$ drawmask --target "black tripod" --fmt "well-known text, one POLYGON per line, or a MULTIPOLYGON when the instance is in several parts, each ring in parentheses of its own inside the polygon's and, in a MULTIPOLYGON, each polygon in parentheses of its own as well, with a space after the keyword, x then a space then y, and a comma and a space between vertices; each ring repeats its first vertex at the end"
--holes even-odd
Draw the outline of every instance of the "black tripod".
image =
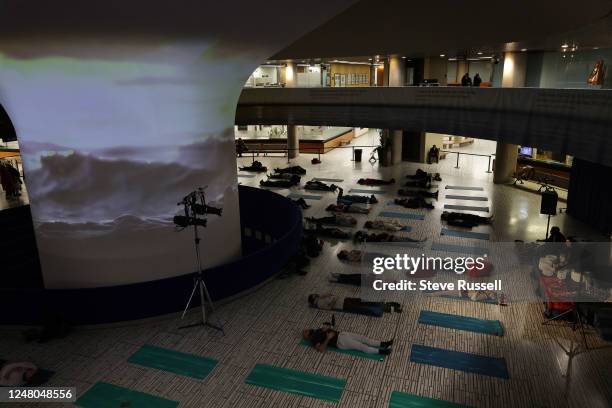
POLYGON ((179 216, 175 217, 175 224, 185 228, 191 225, 194 229, 194 242, 196 257, 196 274, 194 278, 194 285, 189 298, 182 315, 181 319, 184 319, 196 292, 199 291, 201 312, 201 321, 188 325, 180 326, 179 329, 201 326, 207 326, 219 331, 223 334, 225 333, 221 324, 216 325, 209 322, 209 317, 215 311, 211 297, 204 281, 204 273, 202 267, 200 249, 199 245, 201 240, 198 231, 199 226, 206 227, 206 218, 198 218, 198 215, 204 215, 210 213, 221 215, 221 210, 206 205, 203 189, 201 188, 187 195, 178 205, 184 205, 185 209, 185 217, 179 216), (207 305, 210 310, 207 312, 207 305))

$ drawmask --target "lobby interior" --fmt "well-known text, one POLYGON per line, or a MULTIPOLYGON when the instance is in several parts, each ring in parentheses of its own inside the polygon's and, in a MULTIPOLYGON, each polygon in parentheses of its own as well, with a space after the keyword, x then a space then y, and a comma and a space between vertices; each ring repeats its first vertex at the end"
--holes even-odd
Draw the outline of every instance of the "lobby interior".
MULTIPOLYGON (((9 198, 0 188, 0 306, 0 364, 32 362, 46 374, 44 387, 76 387, 76 407, 392 407, 443 406, 496 407, 609 407, 612 403, 612 269, 587 271, 578 266, 545 268, 542 260, 566 246, 610 253, 612 153, 612 75, 606 68, 612 59, 612 5, 593 0, 578 8, 569 1, 518 2, 549 24, 515 24, 519 9, 496 20, 476 1, 464 10, 451 1, 409 7, 398 0, 384 4, 363 0, 299 5, 281 25, 288 38, 263 25, 279 21, 237 1, 215 6, 213 28, 202 28, 188 16, 204 10, 195 4, 179 13, 187 24, 173 33, 176 22, 161 26, 165 41, 142 42, 141 34, 154 35, 165 9, 155 6, 136 31, 120 32, 130 40, 125 47, 114 41, 83 51, 79 38, 62 36, 38 49, 7 20, 7 39, 0 42, 0 105, 8 120, 0 120, 3 159, 19 170, 22 196, 9 198), (373 274, 368 256, 403 254, 451 257, 488 253, 493 268, 487 275, 460 275, 469 282, 502 282, 502 292, 477 300, 462 292, 438 294, 429 291, 372 293, 365 277, 358 286, 338 283, 337 274, 373 274), (321 353, 301 338, 303 328, 316 328, 332 320, 336 330, 393 342, 391 355, 381 357, 335 349, 321 353), (370 315, 309 305, 308 296, 314 293, 400 304, 402 310, 370 315), (223 209, 222 215, 200 213, 209 225, 199 225, 201 263, 194 265, 193 224, 174 226, 189 206, 180 197, 201 186, 206 204, 223 209), (307 220, 332 216, 328 206, 344 203, 336 186, 346 195, 376 197, 376 202, 350 204, 355 225, 327 225, 307 220), (357 240, 366 223, 379 221, 404 226, 382 242, 357 240), (252 50, 224 24, 237 6, 265 21, 244 20, 241 34, 252 33, 252 50), (491 220, 466 229, 442 218, 447 211, 486 217, 491 220), (30 101, 63 88, 71 91, 36 104, 45 123, 28 118, 30 101), (425 197, 425 204, 398 205, 398 188, 425 197), (269 176, 297 167, 303 169, 294 185, 273 184, 290 179, 269 176), (552 226, 557 226, 571 243, 546 243, 552 226), (418 169, 432 176, 428 184, 409 185, 418 169), (359 263, 339 259, 341 251, 361 251, 359 263), (371 24, 372 9, 387 16, 386 24, 371 24), (82 102, 90 111, 58 119, 82 102), (329 191, 306 189, 308 181, 324 182, 329 191), (545 211, 543 202, 554 191, 555 209, 545 211), (220 38, 211 49, 198 45, 197 40, 220 38), (201 275, 205 284, 201 297, 193 283, 201 275), (387 182, 362 185, 360 178, 387 182), (428 158, 436 144, 438 160, 428 158), (483 83, 472 84, 476 71, 483 83), (311 254, 312 241, 322 246, 311 254), (472 82, 461 84, 467 72, 472 82)), ((89 16, 93 28, 86 38, 103 39, 105 30, 123 26, 89 16)), ((434 270, 423 276, 433 282, 456 281, 457 276, 434 270)), ((398 271, 390 271, 390 283, 407 278, 398 271)), ((66 406, 60 401, 40 406, 66 406)))

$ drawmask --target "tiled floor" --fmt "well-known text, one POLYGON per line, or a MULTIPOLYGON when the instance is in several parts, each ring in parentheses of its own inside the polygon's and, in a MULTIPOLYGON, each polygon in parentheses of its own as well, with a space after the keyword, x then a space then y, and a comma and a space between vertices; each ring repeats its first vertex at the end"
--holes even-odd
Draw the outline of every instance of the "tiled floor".
MULTIPOLYGON (((542 306, 538 303, 512 303, 506 307, 418 295, 409 297, 403 293, 396 297, 405 305, 403 313, 376 318, 338 313, 335 318, 341 329, 384 339, 395 337, 396 345, 392 356, 382 363, 329 352, 322 354, 298 345, 301 329, 314 326, 329 319, 329 314, 306 307, 306 295, 313 292, 331 292, 341 296, 357 295, 360 289, 328 283, 329 272, 348 271, 347 265, 340 265, 335 256, 338 249, 354 247, 350 242, 327 242, 321 256, 313 261, 306 276, 293 276, 274 280, 252 293, 219 307, 215 316, 225 324, 226 336, 204 329, 177 330, 181 323, 176 315, 144 324, 127 324, 120 327, 79 329, 66 339, 45 344, 22 344, 16 331, 3 330, 0 340, 0 358, 28 360, 58 372, 51 384, 76 386, 80 395, 97 381, 104 381, 178 401, 185 407, 364 407, 387 407, 391 391, 397 390, 480 407, 536 406, 608 407, 612 402, 612 350, 589 331, 588 338, 593 350, 579 354, 570 360, 560 347, 580 344, 579 336, 568 327, 542 326, 542 306), (243 381, 256 363, 265 363, 348 379, 340 404, 335 404, 247 385, 243 381), (510 376, 507 380, 413 363, 409 360, 411 344, 422 344, 506 359, 510 376), (218 359, 219 364, 208 378, 201 381, 127 363, 127 358, 143 344, 151 344, 218 359), (417 322, 420 311, 424 309, 490 319, 500 319, 507 335, 500 337, 422 325, 417 322)), ((367 162, 357 163, 350 161, 350 149, 338 149, 323 156, 323 164, 310 166, 311 156, 304 155, 291 162, 309 169, 303 181, 316 177, 345 179, 341 184, 347 192, 360 177, 393 178, 399 180, 419 167, 441 173, 443 180, 439 185, 471 185, 484 187, 484 192, 452 193, 466 195, 486 195, 495 220, 494 227, 478 227, 475 231, 490 233, 493 241, 533 240, 545 237, 546 217, 539 214, 539 196, 507 186, 492 185, 492 174, 485 173, 487 163, 468 159, 456 170, 454 161, 443 161, 438 167, 406 163, 390 168, 380 168, 367 162)), ((411 237, 465 244, 469 239, 439 236, 441 226, 439 216, 445 203, 476 205, 474 201, 463 202, 444 198, 448 190, 441 189, 434 211, 416 210, 425 214, 425 221, 407 223, 413 226, 411 237)), ((596 232, 563 214, 555 217, 554 222, 567 234, 602 240, 596 232)), ((313 206, 305 215, 325 216, 324 207, 335 200, 334 193, 321 193, 323 200, 310 202, 313 206)), ((357 215, 360 224, 376 214, 394 194, 397 186, 381 187, 390 193, 378 196, 380 202, 370 215, 357 215)), ((259 158, 270 168, 286 165, 286 158, 259 158)), ((245 185, 257 185, 263 174, 252 178, 238 178, 245 185)), ((240 164, 249 164, 250 158, 241 158, 240 164)), ((195 310, 189 317, 195 320, 198 316, 195 310)), ((286 196, 289 190, 275 190, 286 196)))

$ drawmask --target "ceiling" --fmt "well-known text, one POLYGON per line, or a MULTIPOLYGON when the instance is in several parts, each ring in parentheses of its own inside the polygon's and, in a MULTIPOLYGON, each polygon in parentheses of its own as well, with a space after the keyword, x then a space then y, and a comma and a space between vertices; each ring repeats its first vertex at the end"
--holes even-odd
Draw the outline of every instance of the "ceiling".
POLYGON ((473 56, 478 52, 493 53, 525 49, 534 50, 558 50, 563 42, 577 43, 581 49, 596 47, 612 47, 612 0, 585 0, 579 3, 574 0, 515 0, 503 2, 494 2, 488 7, 482 1, 466 0, 438 0, 434 2, 408 2, 404 0, 362 0, 299 39, 272 57, 275 60, 384 55, 396 54, 411 57, 433 56, 443 54, 450 56, 473 56))

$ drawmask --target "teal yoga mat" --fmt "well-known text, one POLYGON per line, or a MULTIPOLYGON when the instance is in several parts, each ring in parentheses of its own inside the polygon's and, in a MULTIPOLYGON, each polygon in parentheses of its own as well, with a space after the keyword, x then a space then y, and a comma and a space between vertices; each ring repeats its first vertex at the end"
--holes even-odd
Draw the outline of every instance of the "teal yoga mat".
POLYGON ((128 359, 129 363, 162 370, 185 376, 201 379, 206 378, 215 367, 218 361, 211 359, 195 355, 149 345, 144 345, 128 359))
POLYGON ((465 186, 448 186, 448 185, 444 188, 447 189, 459 190, 476 191, 483 191, 485 190, 481 187, 465 186))
POLYGON ((345 181, 343 179, 325 178, 320 178, 316 177, 318 178, 314 178, 312 179, 316 181, 329 182, 341 182, 345 181))
POLYGON ((277 367, 265 364, 257 364, 246 379, 244 383, 284 392, 291 393, 333 402, 339 402, 346 383, 345 379, 338 378, 303 372, 295 370, 277 367))
POLYGON ((389 404, 389 408, 468 408, 467 406, 442 400, 419 396, 412 394, 395 391, 391 392, 391 398, 389 404))
POLYGON ((454 329, 474 332, 494 335, 497 336, 503 336, 504 332, 503 328, 499 320, 489 320, 436 312, 430 311, 421 311, 418 322, 422 324, 430 325, 454 329))
POLYGON ((422 214, 415 213, 397 212, 383 211, 378 214, 378 216, 382 217, 393 218, 408 219, 419 220, 424 220, 425 216, 422 214))
POLYGON ((293 199, 297 199, 301 198, 309 200, 321 200, 323 196, 317 195, 300 194, 296 193, 291 193, 286 197, 293 199))
POLYGON ((489 212, 489 207, 471 206, 457 205, 445 204, 443 209, 464 210, 470 211, 485 212, 489 212))
POLYGON ((488 249, 481 247, 476 247, 456 245, 437 242, 432 244, 431 250, 435 250, 439 251, 461 253, 466 254, 483 255, 488 253, 488 249))
MULTIPOLYGON (((339 349, 335 347, 331 347, 326 350, 339 353, 367 359, 380 361, 384 361, 385 357, 384 355, 376 354, 370 354, 355 350, 345 350, 339 349)), ((312 347, 311 342, 305 339, 301 339, 300 345, 308 347, 312 347)))
POLYGON ((450 199, 462 200, 477 201, 488 201, 488 197, 478 196, 474 196, 454 195, 446 195, 445 198, 450 199))
POLYGON ((174 408, 178 406, 178 402, 137 391, 102 382, 98 382, 93 386, 75 402, 76 406, 84 408, 122 408, 126 407, 133 408, 174 408))
POLYGON ((363 189, 355 188, 349 190, 349 193, 354 193, 373 194, 384 194, 385 192, 384 190, 378 189, 363 189))
POLYGON ((509 379, 506 362, 504 358, 496 358, 444 349, 415 344, 413 344, 411 350, 410 361, 418 363, 452 369, 467 372, 506 379, 509 379))
POLYGON ((453 236, 460 237, 477 239, 484 240, 489 240, 491 236, 487 233, 483 233, 468 231, 454 230, 443 228, 441 231, 441 235, 453 236))

